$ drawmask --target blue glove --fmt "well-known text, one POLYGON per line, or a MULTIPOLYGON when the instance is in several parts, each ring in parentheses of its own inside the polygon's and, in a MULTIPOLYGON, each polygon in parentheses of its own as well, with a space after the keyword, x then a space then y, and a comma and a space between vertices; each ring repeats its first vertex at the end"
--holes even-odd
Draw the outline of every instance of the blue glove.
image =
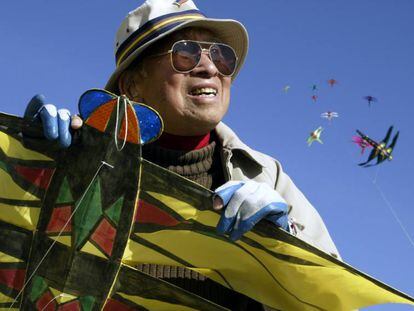
POLYGON ((251 230, 257 222, 263 219, 269 220, 277 226, 289 231, 288 216, 288 205, 278 192, 266 184, 249 180, 247 181, 229 181, 222 186, 216 189, 216 194, 222 199, 225 210, 221 217, 217 226, 217 231, 222 234, 229 233, 232 240, 239 240, 243 234, 251 230))
POLYGON ((69 109, 57 109, 53 104, 46 104, 44 95, 36 94, 30 101, 25 111, 24 116, 26 118, 34 120, 35 119, 40 120, 43 126, 43 132, 45 137, 49 140, 57 141, 61 147, 66 148, 70 146, 72 141, 72 136, 70 131, 71 123, 71 117, 69 109))

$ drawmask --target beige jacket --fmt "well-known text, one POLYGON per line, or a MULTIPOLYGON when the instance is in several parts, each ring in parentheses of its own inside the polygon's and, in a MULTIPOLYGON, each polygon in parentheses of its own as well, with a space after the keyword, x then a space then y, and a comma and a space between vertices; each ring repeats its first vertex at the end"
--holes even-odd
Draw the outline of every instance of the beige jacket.
POLYGON ((269 156, 254 150, 244 144, 230 128, 221 122, 216 128, 216 133, 222 146, 222 159, 226 172, 225 180, 245 180, 250 179, 268 184, 281 194, 290 206, 289 217, 293 219, 296 224, 297 232, 296 236, 301 239, 326 252, 340 259, 339 254, 320 215, 282 169, 281 164, 276 160, 269 156))

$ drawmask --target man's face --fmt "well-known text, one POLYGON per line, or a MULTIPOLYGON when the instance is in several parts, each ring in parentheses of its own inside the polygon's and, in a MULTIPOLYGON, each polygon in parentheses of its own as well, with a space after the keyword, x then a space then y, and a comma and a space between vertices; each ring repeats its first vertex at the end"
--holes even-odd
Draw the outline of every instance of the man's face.
MULTIPOLYGON (((221 121, 228 109, 230 96, 231 77, 222 76, 207 54, 203 52, 199 65, 188 73, 178 73, 171 67, 170 54, 148 58, 144 60, 143 67, 145 74, 144 80, 140 74, 140 82, 135 80, 139 97, 144 103, 156 109, 163 118, 166 132, 172 134, 186 136, 202 135, 211 131, 221 121)), ((213 42, 217 40, 211 32, 203 29, 185 29, 176 33, 164 43, 160 50, 163 52, 169 50, 174 42, 184 39, 213 42)))

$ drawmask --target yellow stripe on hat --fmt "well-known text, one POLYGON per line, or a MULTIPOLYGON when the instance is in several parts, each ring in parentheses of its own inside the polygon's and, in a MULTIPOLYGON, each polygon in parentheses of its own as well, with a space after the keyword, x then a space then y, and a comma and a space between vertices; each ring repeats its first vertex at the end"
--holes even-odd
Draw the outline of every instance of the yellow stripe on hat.
POLYGON ((117 63, 117 67, 121 64, 124 59, 125 55, 140 43, 140 41, 146 37, 151 33, 162 27, 180 20, 202 19, 204 16, 200 14, 188 14, 190 15, 185 15, 173 17, 162 21, 157 24, 156 24, 148 30, 135 39, 125 51, 120 55, 118 60, 117 63))

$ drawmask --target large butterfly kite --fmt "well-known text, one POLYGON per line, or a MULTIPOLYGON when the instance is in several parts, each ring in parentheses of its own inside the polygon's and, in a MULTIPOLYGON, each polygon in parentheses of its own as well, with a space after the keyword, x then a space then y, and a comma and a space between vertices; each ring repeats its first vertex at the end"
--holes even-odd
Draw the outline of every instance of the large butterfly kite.
POLYGON ((222 311, 228 309, 223 306, 182 289, 163 279, 152 276, 135 268, 142 264, 168 265, 173 269, 181 267, 197 272, 226 287, 241 293, 275 309, 284 310, 350 310, 380 303, 405 303, 414 305, 414 299, 378 281, 285 231, 266 222, 260 222, 236 243, 217 233, 216 228, 220 215, 213 207, 214 192, 143 159, 141 155, 141 146, 156 139, 162 131, 162 122, 157 113, 149 107, 95 88, 83 94, 79 103, 80 114, 85 122, 68 150, 52 150, 47 147, 48 141, 36 138, 39 127, 22 118, 0 113, 0 310, 74 311, 191 310, 222 311))

